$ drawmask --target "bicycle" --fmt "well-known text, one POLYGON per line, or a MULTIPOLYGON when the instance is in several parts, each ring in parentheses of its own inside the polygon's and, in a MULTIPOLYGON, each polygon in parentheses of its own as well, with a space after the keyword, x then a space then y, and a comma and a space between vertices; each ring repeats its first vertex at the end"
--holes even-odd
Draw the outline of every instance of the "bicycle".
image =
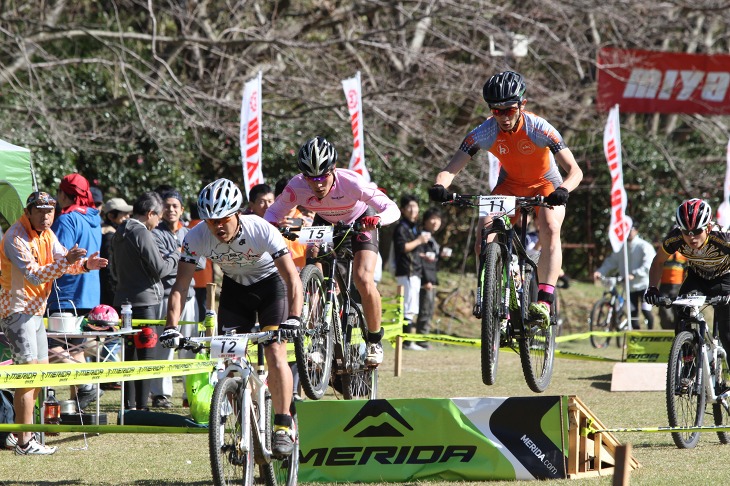
POLYGON ((555 340, 555 308, 551 306, 551 322, 547 327, 529 318, 528 307, 537 297, 537 265, 525 250, 527 219, 535 207, 551 208, 542 196, 530 197, 466 195, 454 194, 453 199, 442 204, 460 207, 480 207, 480 216, 493 216, 492 222, 482 227, 476 300, 473 312, 474 316, 481 319, 481 361, 482 381, 487 385, 493 385, 496 380, 499 348, 503 345, 517 352, 518 347, 524 375, 529 388, 535 392, 544 392, 551 380, 554 362, 555 340), (515 231, 509 217, 515 214, 515 209, 520 209, 522 222, 519 234, 515 231), (487 242, 490 236, 494 236, 493 241, 487 242))
MULTIPOLYGON (((612 277, 601 277, 601 282, 605 289, 601 298, 594 304, 589 317, 590 342, 593 347, 597 349, 601 349, 607 347, 611 340, 611 336, 599 336, 593 334, 594 331, 603 332, 621 332, 629 330, 629 322, 626 317, 625 308, 625 299, 619 290, 618 283, 622 282, 624 278, 612 277)), ((616 344, 620 349, 624 343, 623 335, 616 338, 616 344)))
MULTIPOLYGON (((302 331, 294 341, 296 357, 301 385, 307 397, 314 400, 322 398, 329 384, 346 399, 368 398, 373 399, 377 397, 377 368, 365 365, 368 331, 361 305, 355 301, 352 292, 352 269, 354 256, 350 245, 343 244, 353 232, 359 230, 359 223, 338 223, 333 226, 316 226, 301 228, 299 232, 299 241, 319 245, 319 254, 313 260, 322 265, 322 270, 314 263, 308 263, 300 273, 304 294, 302 317, 302 331)), ((283 228, 282 232, 286 237, 287 230, 283 228)))
MULTIPOLYGON (((673 341, 667 368, 666 401, 669 425, 673 427, 702 427, 707 402, 711 404, 715 426, 730 427, 730 370, 726 351, 718 338, 718 326, 714 324, 711 334, 702 312, 706 307, 726 302, 726 296, 719 296, 708 299, 703 295, 695 293, 679 297, 673 301, 665 296, 660 301, 660 305, 683 307, 685 311, 678 325, 678 332, 673 341)), ((677 448, 684 449, 694 448, 699 440, 699 431, 671 432, 677 448)), ((730 444, 730 432, 716 431, 721 444, 730 444)))
MULTIPOLYGON (((217 380, 212 397, 209 420, 209 449, 213 483, 217 486, 240 484, 251 486, 254 482, 255 466, 259 465, 259 473, 267 486, 296 486, 299 463, 299 442, 298 431, 291 456, 279 457, 272 454, 272 438, 274 415, 271 395, 268 388, 264 366, 264 344, 286 338, 288 331, 266 331, 242 334, 229 333, 220 336, 180 338, 178 348, 199 352, 206 348, 210 349, 211 358, 220 360, 217 369, 217 380), (247 357, 249 343, 256 344, 257 358, 256 369, 247 357)), ((290 410, 296 431, 296 413, 293 401, 290 410)))

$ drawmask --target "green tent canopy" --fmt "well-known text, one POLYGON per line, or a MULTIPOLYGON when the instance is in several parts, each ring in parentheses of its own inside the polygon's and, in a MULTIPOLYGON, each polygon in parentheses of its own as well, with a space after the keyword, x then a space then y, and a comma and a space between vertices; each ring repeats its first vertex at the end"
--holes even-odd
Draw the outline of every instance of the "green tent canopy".
POLYGON ((27 198, 37 187, 30 159, 30 150, 4 141, 0 139, 0 213, 10 225, 21 216, 27 198))

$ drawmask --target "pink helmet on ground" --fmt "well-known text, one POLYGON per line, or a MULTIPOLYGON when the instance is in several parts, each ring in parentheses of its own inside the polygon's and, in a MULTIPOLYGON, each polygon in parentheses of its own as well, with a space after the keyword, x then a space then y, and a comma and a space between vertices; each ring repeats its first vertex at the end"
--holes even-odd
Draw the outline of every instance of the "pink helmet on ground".
POLYGON ((101 304, 93 308, 89 313, 86 318, 88 322, 96 324, 101 324, 118 325, 120 319, 118 313, 112 306, 101 304))

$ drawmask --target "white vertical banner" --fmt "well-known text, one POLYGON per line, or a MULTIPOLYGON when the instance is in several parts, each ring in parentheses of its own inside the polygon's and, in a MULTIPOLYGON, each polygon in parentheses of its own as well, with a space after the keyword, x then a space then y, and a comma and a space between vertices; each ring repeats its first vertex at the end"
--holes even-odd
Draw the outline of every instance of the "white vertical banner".
POLYGON ((619 116, 619 108, 616 104, 610 111, 604 133, 604 150, 611 177, 611 191, 610 195, 611 209, 611 214, 609 230, 609 239, 613 248, 614 252, 618 252, 621 248, 628 235, 629 227, 624 218, 627 204, 627 197, 624 187, 622 167, 622 161, 619 116))
POLYGON ((257 76, 246 83, 243 90, 240 127, 240 143, 242 160, 244 184, 244 191, 247 196, 251 187, 264 182, 262 171, 262 139, 261 135, 262 121, 262 98, 261 94, 262 80, 262 75, 260 71, 257 76))
POLYGON ((727 147, 727 159, 726 172, 724 184, 724 189, 723 200, 717 211, 717 222, 724 227, 730 226, 730 140, 727 147))
POLYGON ((490 152, 487 152, 488 161, 489 167, 489 184, 490 192, 493 190, 497 183, 500 171, 501 165, 499 159, 490 152))
POLYGON ((365 164, 364 137, 362 107, 362 94, 360 72, 358 71, 354 77, 342 81, 343 89, 345 93, 349 111, 354 141, 352 154, 349 165, 349 169, 357 172, 365 178, 369 182, 370 176, 365 164))

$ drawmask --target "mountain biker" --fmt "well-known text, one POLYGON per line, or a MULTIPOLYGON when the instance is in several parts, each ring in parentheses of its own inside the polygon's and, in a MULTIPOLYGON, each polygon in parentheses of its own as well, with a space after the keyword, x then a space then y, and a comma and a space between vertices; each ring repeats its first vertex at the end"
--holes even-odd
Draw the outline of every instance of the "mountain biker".
POLYGON ((334 146, 323 137, 318 136, 306 142, 298 152, 298 167, 301 173, 292 178, 283 191, 265 213, 265 220, 277 225, 297 204, 317 213, 312 226, 341 222, 348 223, 360 221, 363 231, 353 234, 351 241, 354 256, 353 269, 353 278, 355 286, 361 296, 364 316, 369 328, 366 365, 377 366, 383 361, 381 318, 381 299, 374 280, 379 244, 377 224, 388 225, 400 219, 400 211, 397 205, 372 183, 367 182, 362 176, 351 170, 336 168, 338 154, 334 146))
MULTIPOLYGON (((660 282, 664 263, 673 253, 678 252, 687 258, 687 275, 679 290, 679 295, 685 295, 695 290, 709 297, 730 294, 730 231, 711 222, 712 214, 711 205, 702 199, 694 198, 685 201, 677 208, 675 216, 676 225, 664 238, 660 249, 653 260, 649 275, 649 286, 644 297, 646 302, 657 306, 664 295, 657 288, 660 282)), ((715 306, 714 318, 719 330, 719 336, 725 349, 730 349, 730 307, 727 303, 715 306)), ((683 311, 679 309, 675 327, 675 333, 681 331, 677 327, 683 311)))
MULTIPOLYGON (((177 276, 169 297, 165 331, 161 339, 170 343, 182 335, 177 331, 180 316, 198 260, 204 256, 219 265, 224 274, 218 312, 219 334, 234 330, 238 333, 250 332, 258 320, 262 330, 299 329, 303 292, 300 278, 283 238, 277 230, 258 216, 238 214, 244 199, 240 189, 229 179, 219 179, 204 187, 198 198, 199 217, 206 222, 193 227, 184 238, 177 276)), ((293 421, 289 413, 292 396, 292 374, 287 362, 286 341, 268 344, 265 348, 265 356, 268 367, 268 383, 271 391, 275 413, 274 424, 273 451, 277 456, 291 455, 294 445, 293 421)))
MULTIPOLYGON (((554 300, 554 289, 560 273, 562 262, 560 231, 565 215, 565 206, 569 197, 569 192, 576 188, 582 180, 583 174, 559 132, 544 119, 524 110, 527 102, 525 96, 526 84, 522 75, 511 71, 505 71, 491 77, 483 86, 483 97, 493 114, 466 136, 446 167, 437 175, 434 186, 429 189, 429 195, 433 201, 447 201, 453 197, 447 189, 456 176, 479 150, 485 149, 499 159, 501 165, 499 177, 492 194, 518 196, 546 196, 545 202, 555 207, 551 210, 538 210, 536 220, 543 257, 538 261, 539 288, 537 302, 530 304, 530 316, 546 325, 550 323, 550 307, 554 300), (566 172, 566 179, 561 178, 556 161, 566 172)), ((480 221, 480 227, 492 220, 485 218, 480 221)), ((481 241, 476 238, 476 250, 478 254, 481 241)))

